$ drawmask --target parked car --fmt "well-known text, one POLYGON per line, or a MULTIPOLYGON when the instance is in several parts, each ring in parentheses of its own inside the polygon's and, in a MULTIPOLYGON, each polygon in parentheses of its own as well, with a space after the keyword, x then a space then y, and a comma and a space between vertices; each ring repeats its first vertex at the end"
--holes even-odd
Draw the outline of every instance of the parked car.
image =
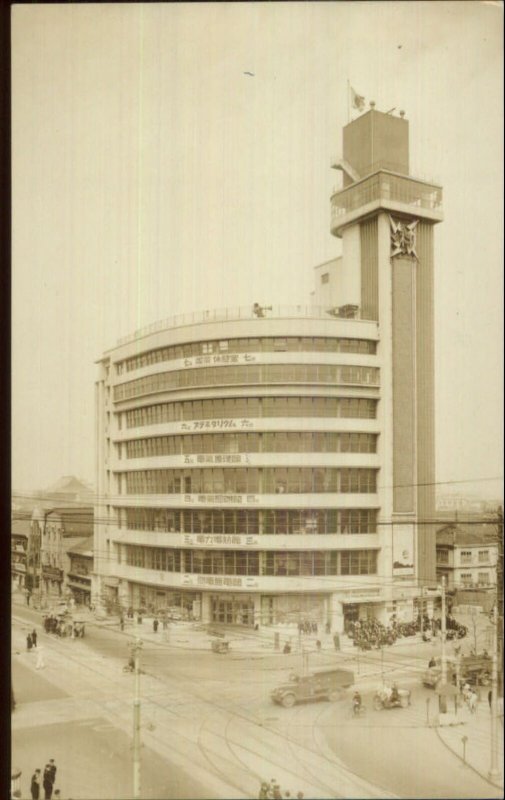
MULTIPOLYGON (((460 682, 467 682, 471 684, 480 684, 484 686, 489 685, 491 679, 492 661, 491 657, 487 654, 462 656, 460 662, 460 667, 459 672, 460 678, 460 682)), ((428 687, 435 688, 441 680, 442 671, 441 662, 441 657, 435 659, 435 665, 427 669, 423 675, 423 684, 428 687)), ((450 683, 456 683, 457 668, 455 659, 451 657, 446 659, 447 663, 447 681, 450 683)))
POLYGON ((300 676, 296 674, 290 675, 289 682, 280 685, 272 691, 271 697, 274 702, 289 708, 296 703, 325 699, 333 701, 341 698, 342 690, 348 688, 354 684, 354 672, 344 669, 332 669, 300 676))

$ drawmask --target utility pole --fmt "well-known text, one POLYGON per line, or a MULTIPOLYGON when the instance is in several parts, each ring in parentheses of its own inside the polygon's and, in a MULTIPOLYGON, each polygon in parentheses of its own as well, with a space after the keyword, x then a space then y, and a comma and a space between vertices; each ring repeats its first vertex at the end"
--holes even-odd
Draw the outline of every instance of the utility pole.
POLYGON ((140 653, 142 646, 142 641, 138 638, 131 646, 134 659, 134 666, 135 688, 133 712, 133 796, 135 800, 140 800, 141 796, 141 712, 140 689, 140 653))
POLYGON ((441 599, 441 612, 442 616, 441 623, 441 640, 442 644, 441 659, 441 667, 442 671, 441 678, 441 683, 444 687, 447 683, 447 670, 446 647, 446 608, 445 585, 446 580, 445 575, 442 576, 441 599))
POLYGON ((492 664, 492 690, 491 705, 491 764, 489 772, 489 778, 496 782, 500 776, 498 765, 498 725, 497 702, 497 688, 498 684, 497 675, 498 647, 498 620, 497 605, 495 605, 493 611, 493 641, 492 664))
MULTIPOLYGON (((441 625, 441 641, 442 645, 441 654, 441 686, 443 692, 447 684, 447 669, 446 646, 446 607, 445 586, 446 580, 445 575, 442 576, 441 597, 441 612, 442 616, 441 625)), ((439 708, 442 713, 446 713, 447 709, 447 699, 445 694, 441 694, 439 697, 439 708)))

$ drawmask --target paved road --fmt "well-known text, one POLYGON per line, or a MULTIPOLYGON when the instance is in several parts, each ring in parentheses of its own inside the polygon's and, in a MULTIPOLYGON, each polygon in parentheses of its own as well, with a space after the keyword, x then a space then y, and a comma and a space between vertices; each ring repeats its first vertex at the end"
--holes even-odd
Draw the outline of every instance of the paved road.
MULTIPOLYGON (((299 790, 307 797, 328 798, 341 797, 374 797, 392 796, 379 792, 359 776, 348 771, 334 759, 328 760, 309 742, 287 741, 285 734, 273 726, 275 709, 269 700, 269 692, 279 679, 279 660, 272 662, 266 670, 258 672, 249 660, 233 661, 208 653, 198 654, 178 653, 146 644, 142 660, 146 673, 142 678, 142 697, 143 741, 160 755, 182 768, 191 764, 191 774, 206 787, 209 797, 224 798, 257 797, 260 780, 274 777, 295 796, 299 790), (157 663, 163 674, 162 680, 153 672, 157 663)), ((121 672, 127 653, 124 636, 90 627, 88 639, 82 640, 60 640, 41 634, 45 646, 47 666, 45 674, 72 694, 71 701, 53 701, 52 714, 56 722, 70 722, 77 712, 83 720, 101 716, 123 730, 131 730, 133 677, 121 672)), ((47 722, 48 708, 31 709, 30 724, 47 722)), ((14 626, 14 642, 22 642, 25 636, 21 626, 14 626)), ((20 725, 22 708, 18 708, 14 717, 20 725)), ((30 659, 30 654, 22 652, 19 658, 30 659)), ((282 660, 281 674, 285 675, 286 665, 282 660)))
POLYGON ((409 708, 374 711, 372 705, 372 696, 365 694, 364 699, 367 709, 366 716, 351 720, 348 710, 341 705, 336 711, 331 725, 326 725, 325 733, 328 744, 348 765, 360 769, 365 762, 367 778, 372 782, 395 791, 400 797, 425 798, 500 798, 502 793, 452 756, 439 742, 434 728, 426 727, 426 697, 434 698, 428 689, 415 688, 412 694, 412 704, 409 708), (387 734, 384 728, 387 716, 387 734), (353 736, 348 735, 351 727, 353 736))
MULTIPOLYGON (((146 672, 142 679, 144 739, 158 754, 182 768, 191 759, 193 776, 206 786, 210 797, 256 797, 260 780, 275 777, 293 797, 301 789, 307 798, 362 797, 498 797, 488 782, 462 774, 460 762, 439 743, 434 732, 425 727, 425 703, 423 690, 417 691, 413 708, 399 712, 375 712, 363 723, 348 718, 349 701, 334 704, 322 703, 283 709, 270 703, 270 689, 285 678, 291 669, 300 667, 300 657, 266 656, 257 660, 236 655, 222 656, 202 651, 194 653, 164 645, 160 636, 160 643, 145 642, 141 661, 146 672), (436 773, 426 767, 435 763, 436 773)), ((132 679, 120 670, 128 655, 127 638, 121 633, 89 625, 85 641, 50 640, 51 657, 67 664, 69 690, 76 692, 76 675, 87 689, 78 691, 77 703, 85 719, 97 718, 97 703, 90 702, 91 687, 98 687, 103 714, 119 728, 130 732, 132 679)), ((402 676, 409 670, 425 668, 432 646, 390 650, 384 656, 384 670, 402 676)), ((373 662, 380 672, 382 656, 376 653, 361 658, 361 674, 373 662)), ((336 663, 334 653, 311 657, 314 664, 336 663)), ((39 619, 37 614, 24 608, 21 615, 30 622, 39 619)))

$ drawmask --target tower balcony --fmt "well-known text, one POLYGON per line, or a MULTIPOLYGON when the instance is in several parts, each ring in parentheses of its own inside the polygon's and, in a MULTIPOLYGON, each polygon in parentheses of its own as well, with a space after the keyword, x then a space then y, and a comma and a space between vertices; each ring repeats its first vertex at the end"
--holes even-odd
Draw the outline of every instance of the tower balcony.
POLYGON ((442 187, 385 170, 381 170, 333 194, 331 198, 331 233, 340 238, 345 227, 362 218, 380 210, 405 214, 436 223, 443 220, 442 199, 442 187))

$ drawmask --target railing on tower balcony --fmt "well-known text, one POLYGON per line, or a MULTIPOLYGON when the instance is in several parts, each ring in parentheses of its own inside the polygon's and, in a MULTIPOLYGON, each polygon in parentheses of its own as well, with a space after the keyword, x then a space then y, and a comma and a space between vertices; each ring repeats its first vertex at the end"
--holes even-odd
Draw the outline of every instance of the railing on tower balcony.
POLYGON ((442 188, 438 185, 385 171, 379 171, 371 176, 355 183, 350 186, 335 193, 331 198, 332 220, 336 220, 341 216, 376 201, 387 201, 429 210, 442 211, 442 188))
POLYGON ((296 318, 321 319, 328 320, 333 318, 346 319, 363 319, 360 309, 356 306, 343 306, 339 309, 331 308, 327 305, 323 306, 313 305, 267 306, 263 307, 264 313, 259 315, 253 311, 253 303, 247 306, 199 311, 176 315, 153 323, 119 339, 116 346, 120 346, 132 342, 141 337, 171 328, 204 323, 255 319, 259 318, 270 319, 283 319, 296 318), (354 308, 354 313, 344 313, 344 309, 354 308))

